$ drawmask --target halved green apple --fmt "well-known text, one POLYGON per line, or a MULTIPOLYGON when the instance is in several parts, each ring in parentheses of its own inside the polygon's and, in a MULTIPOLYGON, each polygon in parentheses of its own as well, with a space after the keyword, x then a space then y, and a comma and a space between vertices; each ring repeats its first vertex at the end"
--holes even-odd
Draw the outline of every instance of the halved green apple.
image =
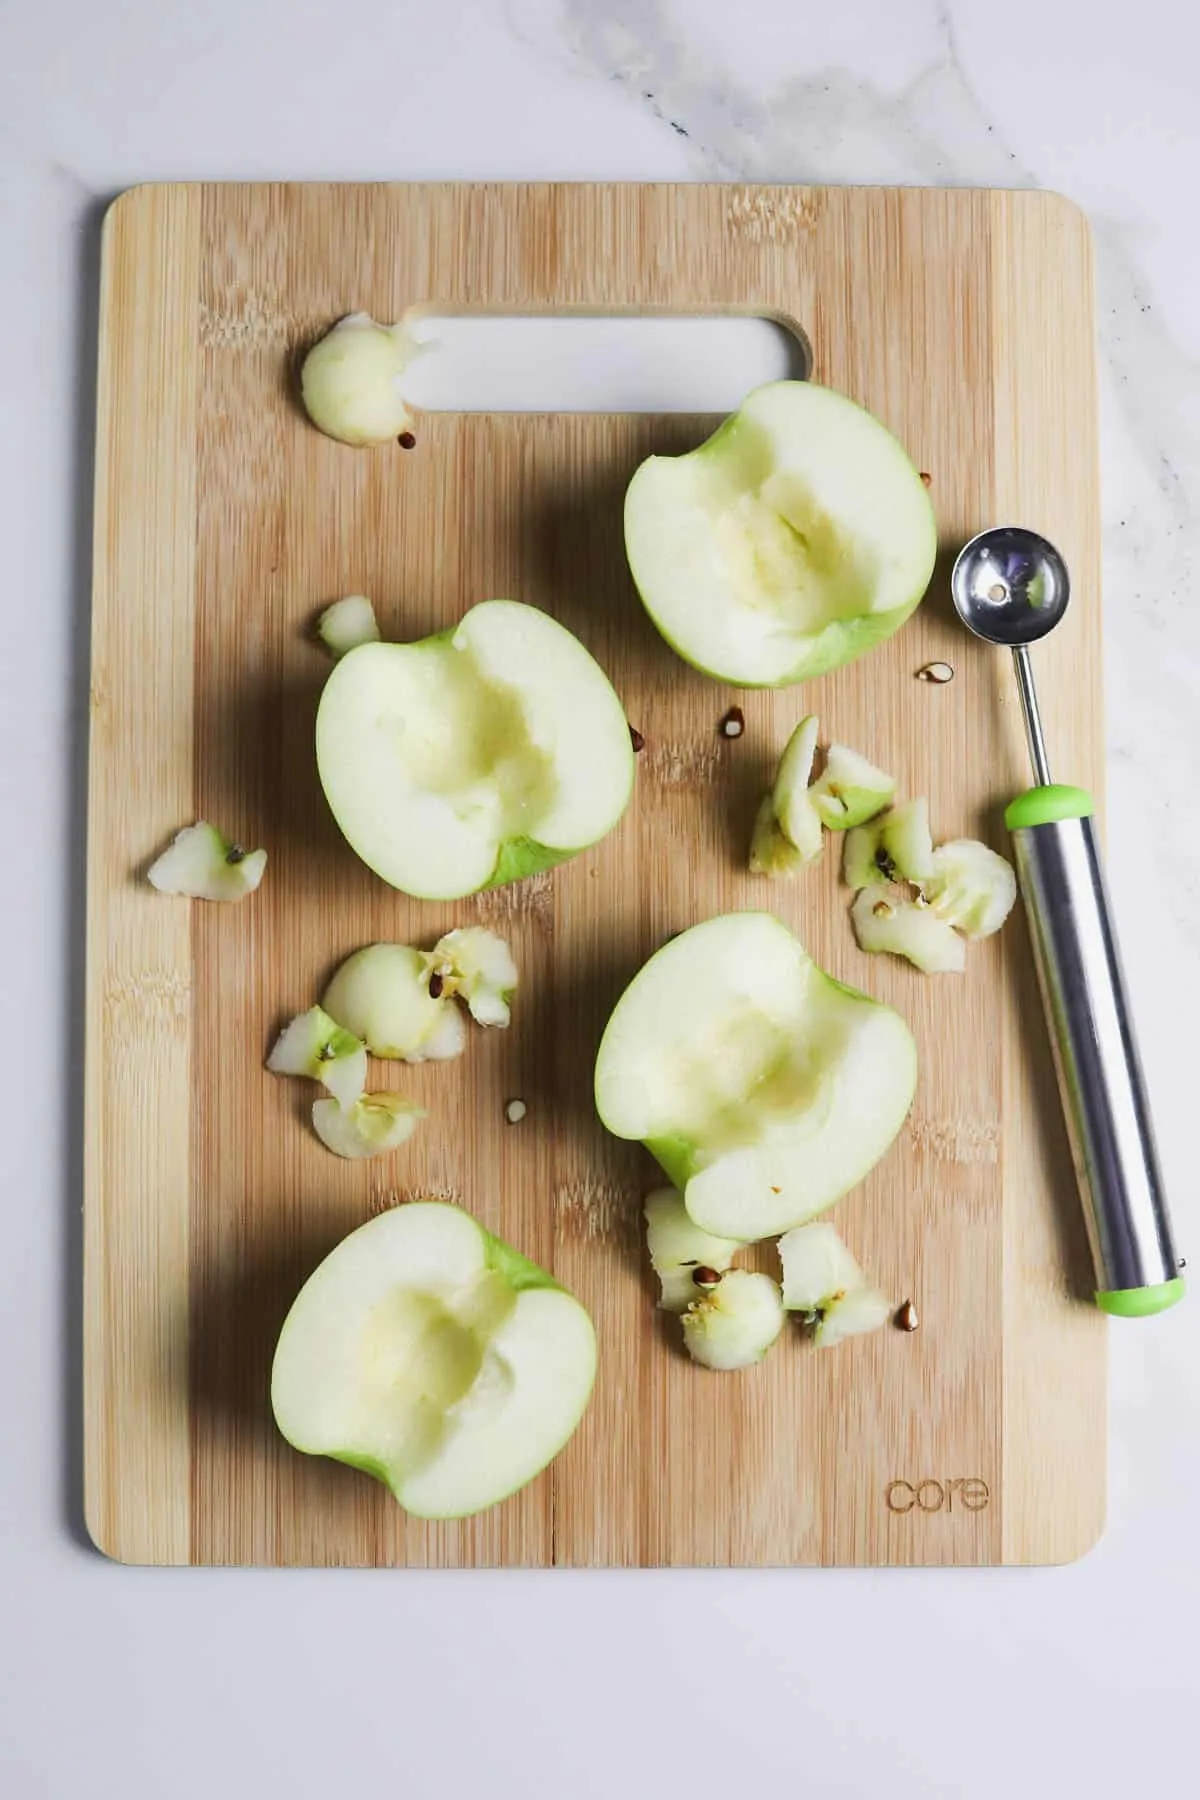
POLYGON ((646 609, 673 649, 705 673, 744 686, 782 686, 813 678, 854 659, 893 634, 919 604, 931 579, 936 553, 936 526, 929 494, 901 444, 877 419, 844 396, 810 382, 783 381, 760 387, 700 448, 680 457, 651 457, 635 472, 625 500, 625 531, 628 562, 646 609))
POLYGON ((644 1141, 684 1197, 687 1212, 699 1226, 719 1237, 749 1241, 785 1231, 826 1208, 866 1174, 890 1146, 912 1102, 917 1068, 914 1039, 899 1014, 825 975, 783 924, 765 912, 724 915, 687 930, 656 953, 630 983, 610 1018, 599 1049, 594 1082, 600 1119, 618 1137, 644 1141))
POLYGON ((586 1310, 548 1275, 452 1205, 418 1201, 387 1211, 355 1230, 326 1257, 301 1290, 282 1327, 271 1376, 271 1402, 280 1432, 298 1451, 343 1461, 382 1480, 406 1510, 423 1518, 454 1518, 482 1511, 525 1485, 556 1455, 576 1428, 589 1399, 596 1367, 595 1334, 586 1310))
POLYGON ((412 644, 367 643, 340 658, 327 680, 317 716, 316 745, 319 774, 334 817, 352 847, 385 881, 417 898, 454 899, 546 869, 601 840, 620 819, 632 791, 634 763, 628 722, 606 675, 578 640, 548 615, 517 602, 494 600, 476 606, 449 632, 412 644))

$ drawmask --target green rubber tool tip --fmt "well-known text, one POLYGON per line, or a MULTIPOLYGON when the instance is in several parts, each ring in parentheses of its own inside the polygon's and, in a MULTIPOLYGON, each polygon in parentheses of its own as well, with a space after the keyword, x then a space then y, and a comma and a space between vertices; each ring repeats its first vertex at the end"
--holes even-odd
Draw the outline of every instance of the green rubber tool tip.
POLYGON ((1150 1316, 1165 1311, 1183 1298, 1186 1284, 1183 1277, 1176 1277, 1167 1281, 1146 1287, 1098 1292, 1095 1297, 1097 1306, 1111 1316, 1134 1318, 1150 1316))
POLYGON ((1005 812, 1005 824, 1010 831, 1060 821, 1085 818, 1093 815, 1096 807, 1092 796, 1083 788, 1056 783, 1033 788, 1018 796, 1010 803, 1005 812))

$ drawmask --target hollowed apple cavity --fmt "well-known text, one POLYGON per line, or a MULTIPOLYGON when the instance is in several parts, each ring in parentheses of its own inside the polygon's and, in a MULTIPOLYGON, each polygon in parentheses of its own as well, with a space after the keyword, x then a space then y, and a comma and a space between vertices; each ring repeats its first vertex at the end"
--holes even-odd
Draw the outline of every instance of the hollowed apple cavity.
POLYGON ((273 1366, 271 1393, 276 1422, 287 1441, 303 1452, 341 1460, 382 1480, 406 1510, 424 1518, 453 1518, 481 1511, 525 1485, 554 1457, 576 1428, 590 1394, 596 1366, 595 1334, 585 1309, 545 1273, 452 1206, 421 1201, 388 1211, 359 1228, 334 1249, 302 1288, 283 1326, 273 1366))
POLYGON ((761 388, 703 445, 682 457, 652 457, 635 472, 625 502, 627 558, 645 606, 664 637, 684 658, 709 674, 746 686, 781 686, 808 679, 851 661, 894 633, 920 602, 932 574, 936 550, 935 522, 928 492, 902 446, 881 423, 852 401, 811 382, 780 381, 761 388))
POLYGON ((624 711, 605 675, 579 641, 547 615, 515 602, 496 600, 474 607, 453 631, 414 644, 366 644, 342 657, 328 678, 317 717, 317 760, 322 783, 338 825, 359 856, 391 885, 420 898, 452 899, 548 868, 597 842, 617 823, 629 799, 633 778, 633 752, 624 711))
POLYGON ((916 1080, 916 1048, 900 1015, 824 974, 780 921, 763 912, 722 915, 681 934, 650 959, 620 998, 603 1036, 596 1065, 596 1100, 601 1119, 617 1137, 643 1140, 681 1192, 692 1220, 714 1235, 748 1242, 779 1233, 822 1211, 866 1174, 890 1146, 911 1104, 916 1080))

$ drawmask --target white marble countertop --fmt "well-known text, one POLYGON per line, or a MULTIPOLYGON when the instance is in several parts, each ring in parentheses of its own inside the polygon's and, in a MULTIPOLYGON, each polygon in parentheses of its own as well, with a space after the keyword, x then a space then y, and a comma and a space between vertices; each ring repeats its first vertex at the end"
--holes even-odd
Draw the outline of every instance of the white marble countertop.
POLYGON ((77 1536, 76 1273, 67 1249, 78 1204, 80 853, 96 218, 106 196, 148 177, 739 178, 1054 186, 1084 204, 1097 228, 1102 342, 1112 878, 1182 1245, 1198 1255, 1192 1145, 1200 1006, 1200 834, 1189 836, 1194 764, 1200 761, 1200 366, 1189 337, 1200 310, 1200 240, 1195 232, 1200 18, 1172 1, 870 0, 821 15, 783 0, 461 0, 208 0, 207 5, 37 0, 0 16, 0 312, 4 357, 0 498, 7 565, 0 664, 0 941, 7 945, 9 1074, 3 1090, 4 1233, 0 1280, 0 1787, 12 1800, 334 1794, 606 1796, 664 1788, 748 1792, 764 1778, 825 1796, 1110 1795, 1196 1781, 1200 1572, 1200 1306, 1112 1329, 1111 1520, 1099 1549, 1063 1571, 492 1576, 128 1571, 102 1561, 77 1536))

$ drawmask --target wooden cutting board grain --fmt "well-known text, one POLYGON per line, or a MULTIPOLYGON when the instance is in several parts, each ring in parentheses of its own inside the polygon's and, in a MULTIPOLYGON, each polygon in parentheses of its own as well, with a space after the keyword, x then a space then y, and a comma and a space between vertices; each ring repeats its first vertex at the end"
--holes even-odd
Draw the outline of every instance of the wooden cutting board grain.
POLYGON ((749 878, 744 857, 755 804, 790 727, 805 710, 930 799, 937 834, 1003 836, 999 807, 1028 780, 1009 668, 955 625, 945 579, 955 546, 984 524, 1015 520, 1049 534, 1073 568, 1075 605, 1036 661, 1057 769, 1096 790, 1102 782, 1099 561, 1091 260, 1087 227, 1052 194, 708 186, 144 186, 119 199, 106 221, 101 335, 91 743, 86 1214, 86 1505, 96 1544, 129 1562, 356 1565, 963 1564, 1067 1560, 1093 1542, 1103 1522, 1105 1357, 1022 919, 971 952, 964 978, 931 978, 855 948, 833 851, 800 881, 775 887, 749 878), (880 415, 931 478, 943 555, 927 602, 891 644, 801 691, 738 694, 687 669, 647 624, 623 563, 621 495, 642 456, 694 446, 715 421, 696 417, 438 414, 419 418, 414 449, 346 450, 308 426, 293 397, 296 354, 337 316, 361 308, 387 320, 422 301, 442 310, 760 312, 788 321, 810 341, 814 375, 880 415), (644 1152, 605 1137, 591 1109, 591 1061, 606 1014, 634 969, 671 932, 724 910, 773 907, 827 969, 900 1007, 920 1040, 921 1081, 910 1123, 882 1165, 833 1215, 867 1269, 922 1322, 820 1353, 791 1330, 759 1369, 725 1378, 690 1367, 660 1314, 639 1241, 639 1201, 657 1177, 644 1152), (386 637, 419 638, 488 596, 514 596, 550 611, 597 654, 646 740, 631 810, 607 842, 551 874, 453 906, 409 901, 373 877, 341 841, 319 793, 312 752, 313 711, 328 664, 307 634, 318 607, 353 590, 373 596, 386 637), (600 1376, 584 1425, 548 1473, 495 1510, 458 1524, 419 1523, 362 1474, 292 1453, 272 1428, 267 1381, 277 1328, 304 1277, 343 1234, 374 1213, 420 1195, 450 1197, 559 1276, 589 1307, 600 1335, 600 1376), (510 936, 524 975, 511 1031, 476 1034, 460 1062, 400 1071, 432 1116, 405 1152, 368 1164, 339 1163, 311 1135, 309 1086, 275 1079, 261 1065, 274 1032, 352 948, 379 938, 429 943, 450 924, 479 920, 510 936), (154 895, 144 867, 175 830, 198 816, 270 853, 263 889, 239 908, 154 895), (717 723, 734 700, 746 711, 745 737, 726 742, 717 723), (931 658, 955 667, 945 687, 914 679, 931 658), (509 1097, 529 1106, 519 1127, 504 1122, 509 1097))

